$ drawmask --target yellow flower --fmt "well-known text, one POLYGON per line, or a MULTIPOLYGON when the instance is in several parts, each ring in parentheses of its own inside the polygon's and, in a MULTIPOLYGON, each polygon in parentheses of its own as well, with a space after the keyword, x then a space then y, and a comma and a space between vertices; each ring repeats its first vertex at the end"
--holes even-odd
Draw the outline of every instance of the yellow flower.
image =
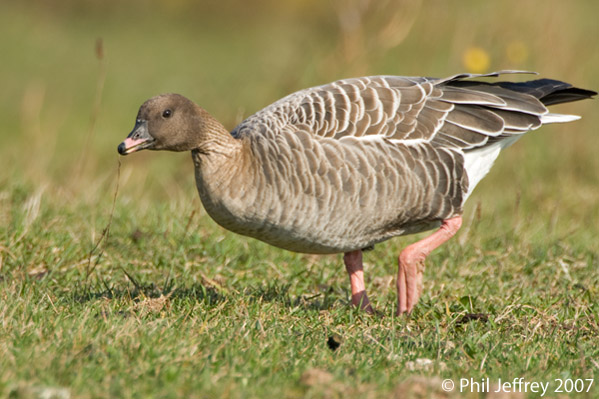
POLYGON ((469 47, 464 53, 462 57, 462 61, 464 66, 468 72, 473 73, 483 73, 487 71, 490 64, 490 58, 487 52, 481 48, 477 47, 469 47))

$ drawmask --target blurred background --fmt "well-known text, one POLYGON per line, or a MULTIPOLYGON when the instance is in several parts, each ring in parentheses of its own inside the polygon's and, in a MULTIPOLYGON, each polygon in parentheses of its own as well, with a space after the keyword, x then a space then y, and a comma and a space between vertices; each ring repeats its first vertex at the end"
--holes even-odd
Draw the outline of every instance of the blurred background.
MULTIPOLYGON (((442 77, 466 71, 479 73, 503 69, 537 70, 541 77, 560 79, 585 88, 599 90, 599 2, 551 0, 540 2, 512 0, 497 2, 465 1, 314 0, 206 1, 196 2, 188 0, 120 1, 115 0, 13 1, 1 1, 0 26, 0 79, 0 188, 22 185, 31 190, 43 190, 47 198, 94 203, 111 201, 118 161, 116 148, 132 128, 139 105, 148 98, 162 92, 178 92, 196 101, 231 129, 244 118, 290 92, 342 78, 378 74, 411 75, 442 77)), ((505 191, 532 193, 529 202, 544 201, 557 189, 561 200, 575 205, 582 198, 590 204, 599 200, 599 131, 598 100, 560 106, 559 111, 583 115, 583 120, 566 125, 546 127, 520 141, 500 159, 491 179, 478 189, 488 202, 505 191), (559 189, 565 181, 569 188, 559 189)), ((120 196, 142 203, 159 199, 196 198, 190 155, 144 152, 122 159, 120 196)), ((597 222, 596 206, 584 208, 597 222)), ((588 220, 588 213, 576 216, 588 220)))

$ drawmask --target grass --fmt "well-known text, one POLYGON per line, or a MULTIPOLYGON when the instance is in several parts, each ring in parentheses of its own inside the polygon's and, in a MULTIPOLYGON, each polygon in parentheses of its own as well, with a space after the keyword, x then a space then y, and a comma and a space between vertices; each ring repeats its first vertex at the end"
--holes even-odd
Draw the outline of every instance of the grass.
MULTIPOLYGON (((574 246, 560 239, 527 241, 525 233, 509 229, 504 236, 487 233, 494 228, 490 217, 473 222, 468 231, 430 257, 425 296, 411 317, 392 318, 396 294, 389 276, 394 273, 394 255, 408 239, 381 245, 366 257, 370 287, 376 307, 388 316, 383 318, 366 316, 348 306, 348 286, 338 258, 290 254, 218 229, 203 213, 198 217, 190 204, 164 205, 129 214, 126 207, 118 205, 103 257, 90 278, 86 279, 87 247, 78 238, 86 234, 77 223, 81 215, 92 215, 93 209, 41 202, 38 216, 27 225, 28 215, 20 211, 33 197, 19 198, 21 188, 13 187, 14 196, 4 200, 3 208, 13 211, 3 254, 1 311, 2 317, 2 390, 19 394, 30 385, 68 387, 76 397, 258 397, 270 394, 291 397, 310 396, 379 395, 394 391, 398 384, 416 376, 452 378, 523 378, 534 381, 551 381, 555 378, 593 378, 596 368, 597 350, 597 247, 574 246), (408 364, 421 358, 432 360, 432 365, 422 370, 410 370, 408 364), (322 370, 325 383, 314 382, 303 374, 312 369, 322 370), (334 352, 327 343, 331 336, 341 344, 334 352)), ((108 215, 99 215, 97 225, 104 226, 108 215)))
POLYGON ((599 36, 595 3, 546 2, 546 7, 520 2, 401 5, 387 6, 388 13, 367 9, 356 26, 338 24, 351 9, 336 2, 260 2, 252 9, 230 0, 221 7, 176 2, 177 7, 155 2, 152 7, 107 1, 103 7, 66 1, 64 8, 51 10, 42 3, 2 5, 0 32, 15 39, 2 43, 1 75, 9 77, 0 97, 0 394, 13 398, 48 397, 98 398, 175 397, 482 397, 477 393, 442 393, 441 380, 462 378, 551 382, 547 397, 596 398, 598 380, 589 393, 556 393, 557 379, 595 378, 599 369, 599 241, 599 170, 596 104, 591 101, 565 106, 559 110, 583 115, 581 122, 543 128, 510 148, 476 190, 465 211, 465 225, 456 237, 428 258, 423 297, 411 317, 394 318, 396 258, 401 248, 421 236, 396 238, 365 254, 367 284, 372 301, 385 317, 369 317, 349 307, 349 285, 339 256, 313 256, 286 252, 221 229, 205 213, 196 194, 189 154, 140 153, 122 160, 114 210, 111 215, 118 174, 116 147, 132 126, 137 106, 148 97, 164 90, 181 92, 203 104, 231 128, 242 118, 291 91, 347 76, 384 73, 444 76, 464 70, 461 56, 474 47, 487 51, 492 69, 511 68, 531 69, 590 88, 598 89, 599 47, 587 38, 599 36), (526 43, 527 58, 509 59, 508 44, 526 43), (104 43, 104 58, 99 62, 93 49, 98 38, 104 43))

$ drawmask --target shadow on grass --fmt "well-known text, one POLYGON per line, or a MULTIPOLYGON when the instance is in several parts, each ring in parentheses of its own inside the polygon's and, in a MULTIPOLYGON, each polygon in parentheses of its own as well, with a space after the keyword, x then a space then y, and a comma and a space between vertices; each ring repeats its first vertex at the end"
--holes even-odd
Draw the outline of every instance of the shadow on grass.
POLYGON ((299 307, 313 311, 329 310, 338 302, 347 302, 342 293, 338 293, 331 287, 315 295, 303 295, 295 296, 290 293, 291 285, 274 282, 256 287, 246 287, 240 292, 233 292, 226 288, 215 287, 208 284, 196 283, 188 286, 184 285, 179 285, 171 279, 161 287, 153 283, 141 283, 130 278, 131 284, 119 287, 110 286, 106 280, 93 285, 82 286, 72 294, 72 300, 79 303, 93 302, 102 299, 116 300, 121 299, 130 300, 137 302, 149 298, 153 299, 167 297, 171 300, 191 300, 211 306, 215 306, 223 302, 237 302, 241 296, 250 303, 261 302, 268 302, 277 303, 290 309, 299 307))
POLYGON ((153 283, 132 283, 134 284, 118 287, 110 286, 107 282, 103 281, 100 285, 91 286, 91 285, 81 287, 73 294, 72 299, 77 302, 81 303, 92 302, 101 299, 126 299, 137 301, 148 298, 159 298, 164 296, 174 299, 190 299, 211 304, 217 304, 226 300, 226 294, 213 287, 197 283, 187 287, 175 287, 174 282, 167 283, 163 287, 159 287, 153 283))
POLYGON ((274 302, 279 303, 288 308, 294 308, 301 307, 307 310, 313 311, 330 310, 336 303, 343 302, 345 306, 349 303, 346 296, 342 293, 337 292, 331 287, 326 287, 316 294, 310 295, 294 295, 290 293, 291 285, 287 284, 280 285, 275 282, 267 285, 263 285, 259 287, 248 287, 242 293, 252 301, 274 302))

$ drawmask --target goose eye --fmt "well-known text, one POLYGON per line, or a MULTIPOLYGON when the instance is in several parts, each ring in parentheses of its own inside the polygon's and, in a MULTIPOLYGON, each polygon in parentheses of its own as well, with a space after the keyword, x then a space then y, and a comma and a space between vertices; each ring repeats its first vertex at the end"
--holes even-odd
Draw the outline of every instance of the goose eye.
POLYGON ((162 112, 164 113, 161 115, 165 118, 169 118, 172 114, 172 111, 170 109, 166 109, 166 110, 162 112))

